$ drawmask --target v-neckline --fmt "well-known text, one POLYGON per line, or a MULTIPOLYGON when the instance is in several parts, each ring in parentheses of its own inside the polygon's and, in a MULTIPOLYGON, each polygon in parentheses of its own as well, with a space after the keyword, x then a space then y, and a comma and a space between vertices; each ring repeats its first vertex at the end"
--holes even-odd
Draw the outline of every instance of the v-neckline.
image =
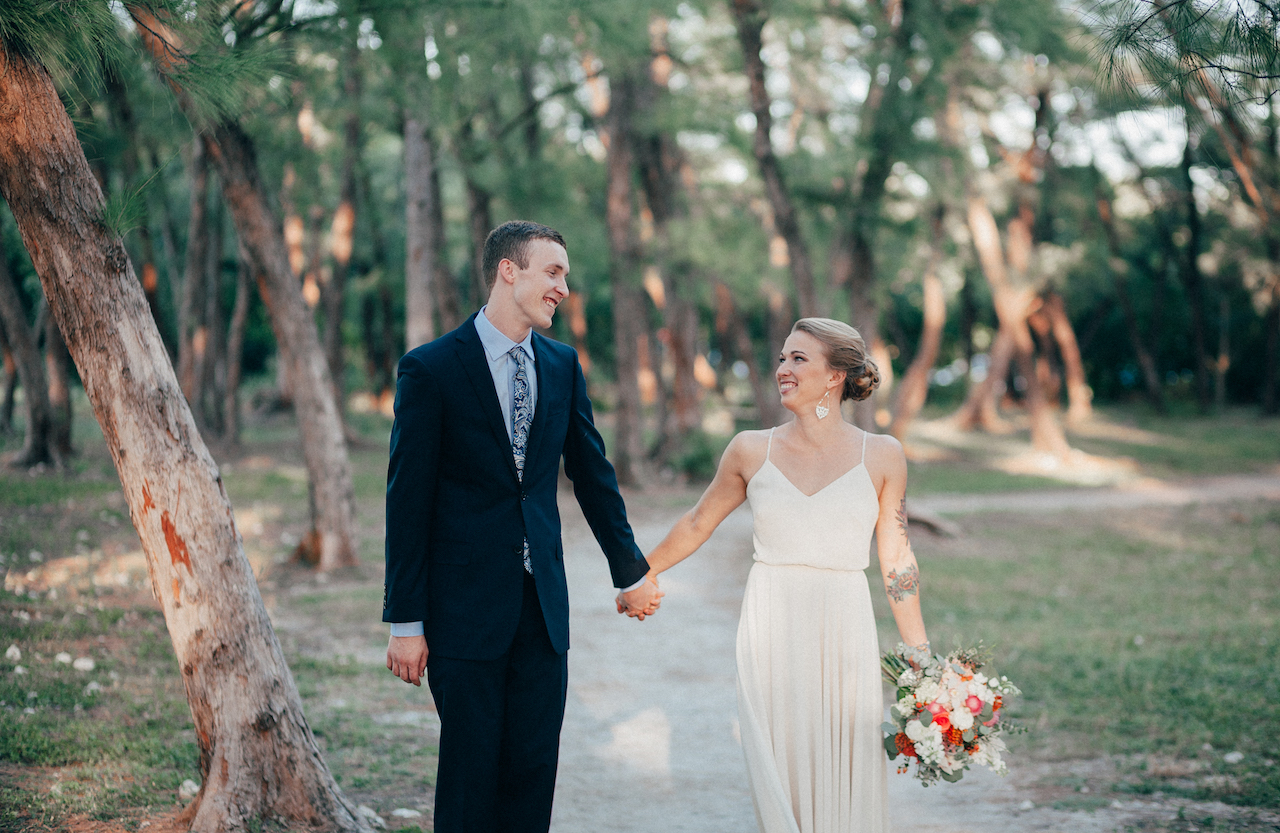
POLYGON ((806 493, 785 475, 770 459, 766 459, 766 463, 774 468, 778 475, 800 495, 805 498, 814 498, 843 479, 851 474, 856 470, 864 466, 864 461, 861 461, 823 486, 813 493, 806 493))

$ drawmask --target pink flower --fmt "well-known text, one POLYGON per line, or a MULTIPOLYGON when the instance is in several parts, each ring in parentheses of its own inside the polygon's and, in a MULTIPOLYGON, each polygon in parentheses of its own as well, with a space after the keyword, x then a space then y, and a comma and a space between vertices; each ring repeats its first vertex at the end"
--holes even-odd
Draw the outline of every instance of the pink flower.
POLYGON ((983 704, 982 699, 975 695, 971 695, 965 699, 965 705, 972 714, 978 714, 983 710, 983 704))

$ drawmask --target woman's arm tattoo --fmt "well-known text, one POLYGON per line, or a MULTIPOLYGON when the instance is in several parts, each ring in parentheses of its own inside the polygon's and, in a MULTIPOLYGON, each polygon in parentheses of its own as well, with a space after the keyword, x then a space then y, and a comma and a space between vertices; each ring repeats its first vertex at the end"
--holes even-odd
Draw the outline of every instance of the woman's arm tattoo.
POLYGON ((901 501, 900 507, 896 511, 896 517, 901 531, 904 537, 909 539, 908 532, 908 518, 906 508, 905 495, 901 501))
POLYGON ((912 565, 902 572, 892 571, 887 576, 887 593, 894 602, 902 602, 907 596, 917 595, 919 589, 920 577, 917 566, 912 565))

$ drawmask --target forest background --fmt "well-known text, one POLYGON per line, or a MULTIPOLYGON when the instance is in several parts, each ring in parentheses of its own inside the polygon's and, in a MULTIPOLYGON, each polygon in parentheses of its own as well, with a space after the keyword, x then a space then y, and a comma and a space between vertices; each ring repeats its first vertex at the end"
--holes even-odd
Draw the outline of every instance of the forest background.
MULTIPOLYGON (((826 315, 853 322, 867 338, 885 383, 850 419, 905 440, 914 466, 939 462, 925 491, 983 491, 1059 482, 1097 486, 1153 474, 1221 472, 1275 463, 1280 395, 1280 132, 1274 7, 1266 3, 842 2, 710 3, 398 2, 48 3, 22 0, 0 12, 7 61, 36 67, 29 88, 6 74, 7 114, 38 97, 40 71, 73 132, 63 160, 40 167, 45 144, 7 135, 0 233, 0 340, 6 365, 0 419, 11 468, 35 473, 5 478, 6 513, 73 500, 108 454, 116 465, 156 589, 187 553, 186 580, 204 588, 196 533, 177 529, 184 483, 205 482, 209 507, 229 500, 213 462, 249 461, 264 443, 295 443, 306 494, 292 556, 322 574, 360 568, 362 499, 375 492, 399 354, 455 327, 484 302, 477 257, 487 230, 506 219, 527 218, 559 228, 569 241, 571 291, 550 335, 577 346, 621 482, 652 491, 708 476, 731 433, 782 419, 770 375, 776 349, 798 315, 826 315), (46 253, 57 234, 32 219, 74 161, 92 177, 73 181, 86 236, 107 255, 60 265, 46 253), (1118 452, 1105 425, 1139 423, 1181 436, 1176 448, 1157 453, 1143 440, 1118 452), (149 418, 149 398, 124 393, 149 373, 176 392, 149 418), (107 441, 72 427, 87 400, 107 441), (153 475, 179 458, 194 468, 162 487, 153 475), (141 334, 113 345, 94 320, 141 334), (126 450, 146 446, 151 463, 131 462, 126 450)), ((10 534, 1 566, 14 605, 36 591, 25 579, 29 531, 10 534)), ((158 596, 180 662, 200 630, 182 616, 177 577, 158 596)), ((1195 788, 1269 805, 1278 781, 1268 772, 1251 788, 1195 788)), ((234 525, 206 536, 243 561, 234 525)), ((954 525, 922 504, 914 517, 943 534, 954 525)), ((201 720, 205 680, 185 685, 198 728, 201 720)), ((236 814, 289 818, 269 798, 236 814)), ((214 746, 201 736, 199 770, 207 776, 214 746)), ((213 531, 188 496, 187 524, 213 531)), ((330 822, 358 824, 337 797, 330 822)), ((1264 507, 1245 517, 1275 525, 1264 507)))

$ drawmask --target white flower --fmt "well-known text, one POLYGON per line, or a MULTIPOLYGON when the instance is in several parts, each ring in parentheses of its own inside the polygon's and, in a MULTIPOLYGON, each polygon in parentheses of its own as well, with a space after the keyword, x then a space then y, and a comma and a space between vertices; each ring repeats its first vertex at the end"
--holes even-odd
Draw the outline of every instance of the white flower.
POLYGON ((961 707, 952 710, 950 718, 953 725, 962 732, 967 730, 973 726, 974 722, 973 714, 966 708, 961 707))
POLYGON ((11 644, 6 651, 5 658, 9 661, 16 662, 22 659, 22 652, 15 644, 11 644))
POLYGON ((909 720, 905 726, 904 731, 908 738, 915 743, 921 742, 928 733, 928 731, 922 722, 918 720, 909 720))
POLYGON ((66 652, 59 652, 55 657, 55 661, 62 664, 69 664, 72 662, 72 658, 70 654, 66 652))

